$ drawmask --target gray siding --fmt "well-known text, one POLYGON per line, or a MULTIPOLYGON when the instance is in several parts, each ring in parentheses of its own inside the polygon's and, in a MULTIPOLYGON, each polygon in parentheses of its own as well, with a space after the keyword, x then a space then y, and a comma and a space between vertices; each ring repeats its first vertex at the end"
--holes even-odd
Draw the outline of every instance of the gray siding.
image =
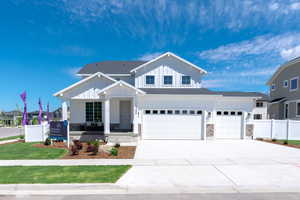
POLYGON ((134 86, 134 81, 135 81, 133 76, 109 76, 113 78, 113 79, 120 80, 121 80, 130 84, 134 86))
MULTIPOLYGON (((290 91, 290 79, 294 78, 295 77, 299 77, 300 79, 300 62, 298 63, 296 63, 288 67, 280 73, 274 81, 273 83, 275 83, 276 87, 275 91, 271 91, 270 89, 270 95, 272 99, 281 98, 281 97, 285 97, 288 99, 286 100, 291 100, 300 99, 300 89, 299 89, 296 91, 290 91), (288 80, 288 86, 286 89, 283 85, 283 84, 285 80, 288 80)), ((299 86, 299 81, 298 83, 298 88, 299 86)))

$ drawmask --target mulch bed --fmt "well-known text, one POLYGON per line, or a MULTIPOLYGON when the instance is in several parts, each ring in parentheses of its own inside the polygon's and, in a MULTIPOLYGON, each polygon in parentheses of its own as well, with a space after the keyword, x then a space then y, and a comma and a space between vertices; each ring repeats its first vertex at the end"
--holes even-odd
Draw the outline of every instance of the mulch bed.
MULTIPOLYGON (((118 148, 118 154, 117 156, 113 156, 108 154, 104 152, 98 152, 98 154, 96 155, 92 155, 94 154, 90 152, 86 152, 87 146, 88 146, 87 143, 82 143, 83 145, 83 149, 79 151, 79 155, 70 155, 70 151, 68 154, 61 158, 62 159, 133 159, 135 154, 136 148, 135 146, 122 146, 118 148)), ((42 148, 61 148, 68 149, 63 142, 57 142, 52 145, 36 144, 32 145, 35 147, 42 148)), ((100 143, 101 146, 104 143, 100 143)))
POLYGON ((296 148, 300 149, 300 146, 299 145, 289 144, 284 144, 284 143, 279 141, 265 140, 257 140, 260 141, 266 142, 274 144, 281 145, 289 147, 296 148))

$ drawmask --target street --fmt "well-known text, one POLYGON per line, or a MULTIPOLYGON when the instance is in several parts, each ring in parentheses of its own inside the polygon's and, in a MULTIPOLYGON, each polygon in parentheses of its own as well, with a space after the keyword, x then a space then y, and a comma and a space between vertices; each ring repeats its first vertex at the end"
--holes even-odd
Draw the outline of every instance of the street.
POLYGON ((0 128, 0 138, 3 138, 13 136, 17 136, 22 134, 22 129, 18 128, 0 128))
POLYGON ((142 194, 134 195, 136 194, 128 195, 80 195, 74 196, 70 195, 64 196, 56 196, 52 195, 42 196, 0 196, 0 200, 15 200, 19 199, 26 200, 69 200, 69 199, 76 200, 124 200, 166 200, 170 199, 175 200, 200 200, 198 199, 205 200, 284 200, 300 200, 300 193, 246 193, 230 194, 226 194, 142 194))

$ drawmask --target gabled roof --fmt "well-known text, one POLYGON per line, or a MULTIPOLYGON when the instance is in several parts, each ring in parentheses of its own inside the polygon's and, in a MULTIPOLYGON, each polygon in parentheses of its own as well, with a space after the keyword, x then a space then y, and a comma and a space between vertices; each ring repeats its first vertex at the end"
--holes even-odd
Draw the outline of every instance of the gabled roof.
POLYGON ((93 75, 81 80, 74 84, 54 94, 54 96, 58 96, 64 93, 65 92, 70 90, 76 87, 77 86, 82 84, 92 79, 97 76, 100 77, 105 77, 107 79, 112 81, 113 82, 117 82, 116 80, 100 72, 98 72, 94 74, 93 75))
POLYGON ((268 81, 266 84, 270 86, 279 74, 288 67, 296 63, 300 62, 300 57, 293 59, 287 62, 278 68, 276 71, 268 81))
POLYGON ((117 86, 124 86, 134 90, 139 93, 142 94, 146 94, 145 92, 125 82, 121 80, 119 81, 114 83, 106 87, 101 90, 100 90, 98 94, 101 95, 99 94, 104 93, 108 90, 113 88, 117 86))
POLYGON ((208 72, 203 69, 182 58, 170 52, 167 52, 159 56, 158 57, 151 60, 131 70, 130 72, 135 72, 140 69, 148 65, 149 64, 154 62, 162 58, 169 56, 171 56, 179 60, 184 63, 185 63, 195 69, 203 73, 207 73, 208 72))
POLYGON ((99 72, 101 72, 107 74, 130 74, 130 71, 138 66, 139 66, 145 63, 145 61, 102 61, 104 62, 99 62, 85 65, 85 66, 76 74, 81 75, 87 74, 85 75, 93 74, 99 72))

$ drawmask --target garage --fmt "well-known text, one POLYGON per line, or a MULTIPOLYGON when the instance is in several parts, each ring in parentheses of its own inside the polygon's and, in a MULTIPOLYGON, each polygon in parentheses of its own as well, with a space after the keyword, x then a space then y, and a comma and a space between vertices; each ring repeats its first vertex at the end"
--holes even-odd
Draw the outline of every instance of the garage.
POLYGON ((215 138, 220 139, 241 139, 242 131, 242 122, 241 124, 242 116, 243 112, 239 111, 217 111, 216 113, 215 126, 215 138))
POLYGON ((202 110, 172 110, 174 109, 166 110, 152 110, 144 110, 143 117, 143 139, 201 139, 201 132, 202 114, 202 110))

